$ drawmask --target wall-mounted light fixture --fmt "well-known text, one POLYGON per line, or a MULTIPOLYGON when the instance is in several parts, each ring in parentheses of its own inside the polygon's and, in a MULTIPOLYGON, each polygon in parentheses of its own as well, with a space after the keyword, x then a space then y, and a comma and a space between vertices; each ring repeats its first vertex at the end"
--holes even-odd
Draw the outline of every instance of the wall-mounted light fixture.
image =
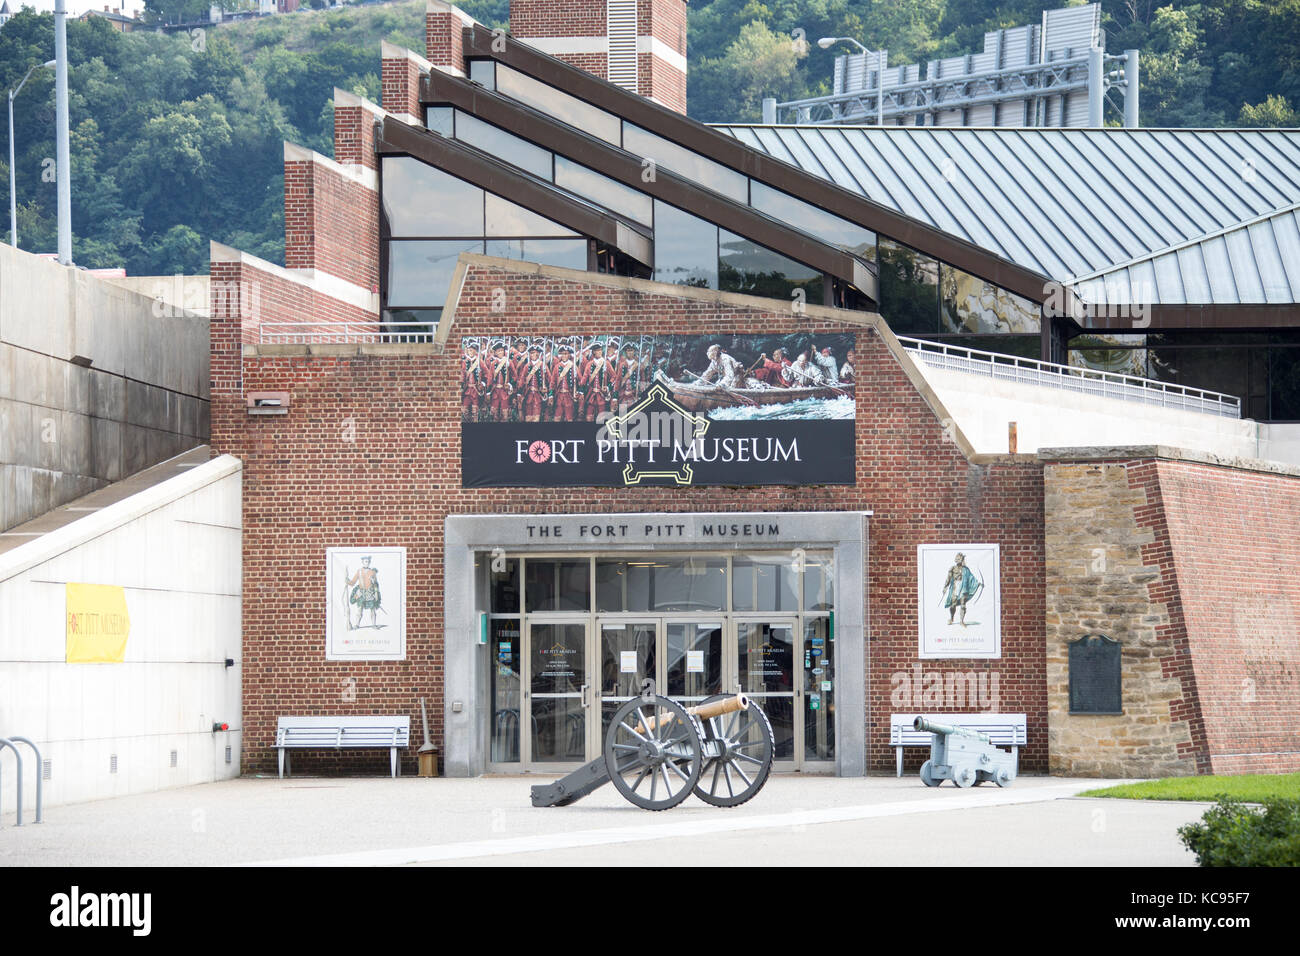
POLYGON ((250 392, 246 397, 247 411, 249 415, 283 415, 287 413, 291 395, 287 392, 267 392, 250 392))

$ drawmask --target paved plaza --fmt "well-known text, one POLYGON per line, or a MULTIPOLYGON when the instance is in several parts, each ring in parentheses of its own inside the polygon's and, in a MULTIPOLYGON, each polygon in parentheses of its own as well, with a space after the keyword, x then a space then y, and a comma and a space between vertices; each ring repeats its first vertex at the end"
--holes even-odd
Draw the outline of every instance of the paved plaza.
POLYGON ((1201 817, 1206 804, 1081 798, 1074 795, 1110 781, 1025 776, 1009 788, 925 788, 915 776, 851 778, 774 775, 757 798, 736 809, 715 809, 693 798, 673 810, 656 813, 633 808, 610 786, 567 808, 532 808, 529 786, 549 779, 541 776, 495 776, 472 779, 255 777, 46 809, 44 823, 14 827, 13 806, 6 806, 0 836, 0 866, 326 865, 693 865, 1064 865, 1078 866, 1194 865, 1194 859, 1177 840, 1176 827, 1201 817))

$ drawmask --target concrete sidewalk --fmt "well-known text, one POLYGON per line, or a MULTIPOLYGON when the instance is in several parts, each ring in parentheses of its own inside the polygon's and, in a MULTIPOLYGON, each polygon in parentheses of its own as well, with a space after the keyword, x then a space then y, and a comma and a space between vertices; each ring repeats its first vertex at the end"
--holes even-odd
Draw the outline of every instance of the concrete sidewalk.
POLYGON ((11 807, 0 831, 0 866, 147 866, 257 864, 358 865, 455 864, 520 865, 568 864, 925 865, 1190 865, 1195 861, 1179 842, 1174 830, 1204 813, 1205 804, 1082 799, 1072 795, 1111 781, 1021 776, 1011 788, 924 788, 915 777, 835 778, 777 774, 754 800, 734 810, 712 808, 693 798, 673 810, 655 814, 630 806, 609 786, 571 807, 539 809, 529 803, 529 787, 548 778, 531 775, 472 779, 364 778, 248 778, 49 809, 44 824, 14 828, 11 807))

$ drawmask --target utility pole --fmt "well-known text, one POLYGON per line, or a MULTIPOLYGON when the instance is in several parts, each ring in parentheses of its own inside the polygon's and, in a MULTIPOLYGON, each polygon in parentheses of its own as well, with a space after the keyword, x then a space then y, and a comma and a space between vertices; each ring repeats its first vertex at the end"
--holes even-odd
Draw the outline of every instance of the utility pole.
POLYGON ((58 262, 63 265, 72 265, 71 228, 69 120, 67 47, 66 34, 66 0, 55 0, 54 23, 55 33, 56 85, 56 161, 58 228, 58 262))

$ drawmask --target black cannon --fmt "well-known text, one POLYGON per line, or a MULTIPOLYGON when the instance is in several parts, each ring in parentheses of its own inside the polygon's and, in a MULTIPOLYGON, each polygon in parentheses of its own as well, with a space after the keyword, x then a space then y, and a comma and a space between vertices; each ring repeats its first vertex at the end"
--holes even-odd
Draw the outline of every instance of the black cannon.
POLYGON ((759 705, 742 694, 712 696, 692 708, 654 693, 653 681, 646 681, 641 696, 625 702, 614 715, 606 735, 603 754, 558 781, 531 787, 532 805, 539 807, 570 805, 610 781, 632 804, 650 810, 666 810, 681 803, 692 793, 713 806, 734 807, 754 797, 768 780, 774 756, 774 738, 770 723, 759 705))

